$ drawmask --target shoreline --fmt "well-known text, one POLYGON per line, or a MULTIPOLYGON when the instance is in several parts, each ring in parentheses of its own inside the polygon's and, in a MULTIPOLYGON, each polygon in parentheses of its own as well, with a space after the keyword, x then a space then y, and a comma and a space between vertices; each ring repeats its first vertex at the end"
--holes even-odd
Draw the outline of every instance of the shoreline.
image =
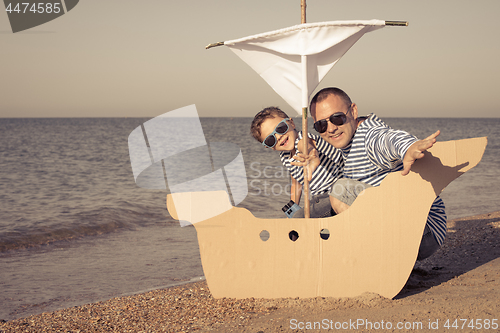
POLYGON ((312 332, 330 329, 336 331, 335 325, 347 323, 365 331, 380 331, 382 323, 393 325, 394 330, 398 323, 402 323, 406 331, 435 331, 433 325, 443 330, 448 320, 450 328, 457 319, 458 330, 465 323, 464 330, 478 330, 479 318, 484 325, 500 324, 500 241, 500 211, 448 220, 448 234, 444 244, 433 256, 416 264, 403 290, 393 299, 387 299, 375 294, 366 294, 353 298, 326 298, 320 297, 305 299, 294 298, 276 299, 214 299, 207 288, 206 281, 188 283, 164 289, 159 289, 129 296, 122 296, 103 301, 8 321, 0 324, 0 332, 42 332, 63 331, 98 332, 107 330, 126 331, 177 332, 279 332, 310 328, 312 332), (421 323, 416 326, 409 328, 408 323, 421 323))

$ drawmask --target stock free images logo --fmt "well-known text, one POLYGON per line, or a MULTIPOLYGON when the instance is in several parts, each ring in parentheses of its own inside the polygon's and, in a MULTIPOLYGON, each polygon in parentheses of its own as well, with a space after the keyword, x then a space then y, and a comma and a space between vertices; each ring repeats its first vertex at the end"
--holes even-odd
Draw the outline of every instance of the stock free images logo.
POLYGON ((30 1, 22 0, 15 1, 9 0, 4 0, 5 10, 9 19, 13 33, 29 29, 55 19, 65 14, 75 7, 78 4, 79 0, 30 1))

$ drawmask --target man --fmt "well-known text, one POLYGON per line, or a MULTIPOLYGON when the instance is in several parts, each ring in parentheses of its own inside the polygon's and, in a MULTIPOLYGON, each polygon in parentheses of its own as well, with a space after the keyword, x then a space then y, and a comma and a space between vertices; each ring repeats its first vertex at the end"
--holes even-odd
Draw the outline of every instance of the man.
MULTIPOLYGON (((340 179, 332 188, 330 192, 332 206, 338 214, 348 208, 363 189, 373 186, 378 186, 389 172, 402 171, 403 176, 408 174, 415 160, 424 157, 423 152, 433 146, 439 134, 439 130, 424 140, 418 140, 413 136, 403 131, 391 129, 376 116, 372 114, 366 117, 358 117, 357 107, 345 92, 337 88, 325 88, 318 92, 311 101, 311 114, 315 122, 314 127, 320 134, 322 138, 336 148, 341 150, 345 161, 344 170, 344 179, 340 179)), ((446 232, 446 216, 444 210, 444 205, 440 197, 437 197, 430 210, 419 251, 418 260, 425 259, 435 252, 443 243, 446 232)))

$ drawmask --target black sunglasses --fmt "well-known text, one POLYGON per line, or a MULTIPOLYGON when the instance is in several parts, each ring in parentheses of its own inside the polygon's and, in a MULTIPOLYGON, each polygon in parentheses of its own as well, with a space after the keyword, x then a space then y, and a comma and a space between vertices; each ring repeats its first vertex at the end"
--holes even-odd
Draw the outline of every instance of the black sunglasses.
POLYGON ((327 130, 328 126, 328 120, 333 124, 337 126, 341 126, 341 125, 345 124, 347 119, 346 114, 345 114, 341 112, 333 114, 329 117, 330 118, 320 120, 314 123, 314 129, 319 133, 323 133, 327 130))

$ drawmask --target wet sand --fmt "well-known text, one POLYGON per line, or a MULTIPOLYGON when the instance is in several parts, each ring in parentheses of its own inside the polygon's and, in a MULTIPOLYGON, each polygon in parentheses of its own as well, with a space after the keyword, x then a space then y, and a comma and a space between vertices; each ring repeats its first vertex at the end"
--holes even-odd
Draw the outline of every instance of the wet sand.
POLYGON ((161 289, 137 295, 115 298, 105 301, 42 314, 0 323, 0 332, 101 332, 105 331, 134 332, 262 332, 336 331, 343 330, 370 332, 391 331, 405 332, 426 331, 494 332, 500 329, 500 211, 448 221, 448 236, 442 248, 428 259, 417 263, 405 287, 394 299, 387 299, 375 294, 365 294, 354 298, 264 299, 213 299, 205 282, 198 282, 167 289, 161 289))

